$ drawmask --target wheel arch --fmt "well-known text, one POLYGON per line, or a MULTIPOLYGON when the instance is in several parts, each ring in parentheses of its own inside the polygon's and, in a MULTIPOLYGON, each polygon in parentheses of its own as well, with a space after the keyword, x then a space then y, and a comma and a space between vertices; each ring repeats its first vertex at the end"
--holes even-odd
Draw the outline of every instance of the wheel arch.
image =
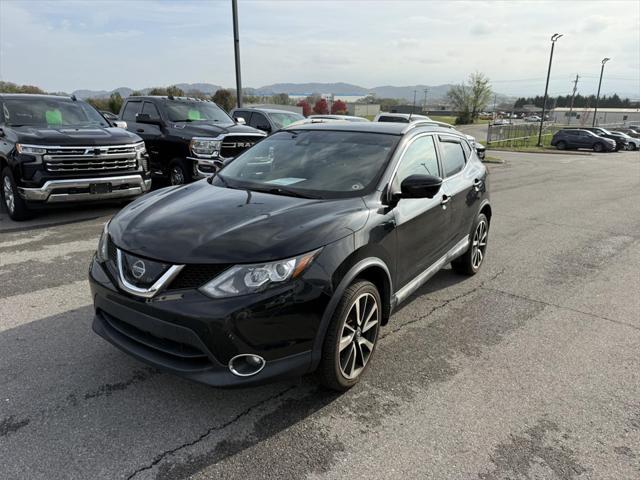
POLYGON ((490 225, 491 224, 492 210, 490 203, 487 200, 481 207, 479 212, 480 214, 484 214, 487 218, 487 219, 490 225))

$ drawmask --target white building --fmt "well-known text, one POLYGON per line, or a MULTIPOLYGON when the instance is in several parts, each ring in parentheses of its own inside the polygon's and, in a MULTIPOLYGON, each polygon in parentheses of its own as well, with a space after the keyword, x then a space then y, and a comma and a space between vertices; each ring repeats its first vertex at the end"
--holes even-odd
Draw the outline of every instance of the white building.
MULTIPOLYGON (((597 113, 596 125, 623 125, 631 123, 640 123, 640 108, 598 108, 597 113)), ((556 123, 580 126, 591 126, 593 123, 594 108, 574 108, 571 117, 569 117, 570 108, 556 108, 550 112, 551 119, 556 123)))

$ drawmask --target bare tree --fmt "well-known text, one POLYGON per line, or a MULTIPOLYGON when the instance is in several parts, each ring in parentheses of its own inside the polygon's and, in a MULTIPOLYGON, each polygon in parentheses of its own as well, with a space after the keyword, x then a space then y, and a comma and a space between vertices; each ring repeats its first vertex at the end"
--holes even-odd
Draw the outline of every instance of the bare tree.
POLYGON ((471 123, 477 118, 479 114, 488 104, 492 95, 492 91, 489 79, 483 74, 479 72, 475 72, 469 76, 468 82, 451 87, 447 94, 448 97, 455 109, 459 114, 457 121, 459 123, 471 123))

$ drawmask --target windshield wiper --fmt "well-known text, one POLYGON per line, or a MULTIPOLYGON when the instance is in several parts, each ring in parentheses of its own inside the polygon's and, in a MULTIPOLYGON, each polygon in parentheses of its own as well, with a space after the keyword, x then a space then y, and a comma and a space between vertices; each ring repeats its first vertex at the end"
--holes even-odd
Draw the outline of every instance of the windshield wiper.
POLYGON ((301 198, 316 199, 320 198, 320 197, 280 187, 257 188, 255 187, 247 187, 247 189, 258 192, 267 193, 278 195, 289 196, 301 198))

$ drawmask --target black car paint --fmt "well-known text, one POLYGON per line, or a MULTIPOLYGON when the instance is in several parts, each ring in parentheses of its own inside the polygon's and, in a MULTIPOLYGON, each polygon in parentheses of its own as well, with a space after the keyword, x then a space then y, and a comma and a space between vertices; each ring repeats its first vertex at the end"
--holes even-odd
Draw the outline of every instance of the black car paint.
MULTIPOLYGON (((383 323, 387 321, 398 300, 397 292, 470 233, 474 220, 481 211, 490 217, 487 170, 474 153, 470 155, 463 171, 443 180, 441 191, 431 199, 398 199, 389 187, 401 155, 410 142, 423 134, 466 141, 463 136, 440 129, 408 128, 386 168, 375 191, 363 197, 320 200, 299 198, 218 187, 203 180, 190 185, 157 191, 136 201, 113 218, 109 228, 112 241, 117 247, 144 257, 174 263, 250 263, 287 258, 319 248, 319 255, 301 277, 257 294, 213 300, 197 290, 167 290, 155 298, 145 300, 123 292, 102 264, 93 260, 90 278, 97 314, 93 329, 118 347, 142 360, 205 383, 220 386, 255 384, 288 375, 299 375, 316 369, 326 328, 345 289, 357 276, 369 279, 379 287, 383 304, 383 323), (190 344, 205 351, 211 362, 205 371, 176 368, 142 346, 130 344, 111 328, 105 313, 135 324, 141 330, 171 337, 175 325, 194 334, 190 344), (225 366, 234 355, 257 353, 267 360, 265 369, 254 377, 237 378, 225 366)), ((330 128, 330 124, 316 124, 299 128, 330 128)))
MULTIPOLYGON (((42 164, 36 164, 33 156, 18 153, 15 147, 17 143, 40 146, 106 146, 135 144, 141 141, 140 137, 123 129, 114 127, 62 127, 12 126, 5 123, 4 114, 0 108, 0 172, 6 165, 10 168, 18 187, 31 188, 40 188, 49 180, 72 179, 79 179, 87 177, 86 173, 63 172, 65 174, 47 172, 42 164)), ((43 95, 27 94, 0 94, 0 104, 3 98, 22 99, 26 101, 32 98, 44 97, 43 95)), ((114 175, 114 172, 106 171, 101 173, 93 172, 90 177, 106 177, 114 175)), ((147 179, 147 174, 136 169, 131 171, 123 170, 116 172, 119 174, 140 173, 147 179)), ((38 203, 30 205, 41 207, 46 205, 38 203)), ((45 97, 60 99, 59 97, 46 95, 45 97)))
POLYGON ((612 151, 617 147, 612 144, 604 137, 599 136, 597 133, 582 128, 576 129, 578 128, 571 129, 570 128, 558 130, 554 135, 550 143, 553 147, 563 142, 566 149, 579 149, 583 148, 592 150, 596 144, 602 145, 604 151, 612 151))
POLYGON ((228 124, 208 123, 204 121, 192 122, 173 122, 168 118, 167 113, 163 106, 170 98, 158 96, 133 96, 127 98, 123 104, 119 115, 121 119, 126 121, 128 130, 137 134, 144 140, 149 156, 151 170, 156 176, 165 177, 169 176, 169 166, 170 162, 177 159, 184 160, 191 156, 189 145, 192 137, 216 137, 229 134, 250 134, 261 133, 256 129, 242 125, 236 125, 230 117, 228 124), (157 108, 160 118, 159 124, 142 123, 135 120, 123 118, 123 114, 128 104, 134 102, 140 102, 138 113, 140 113, 145 102, 153 105, 157 108))

